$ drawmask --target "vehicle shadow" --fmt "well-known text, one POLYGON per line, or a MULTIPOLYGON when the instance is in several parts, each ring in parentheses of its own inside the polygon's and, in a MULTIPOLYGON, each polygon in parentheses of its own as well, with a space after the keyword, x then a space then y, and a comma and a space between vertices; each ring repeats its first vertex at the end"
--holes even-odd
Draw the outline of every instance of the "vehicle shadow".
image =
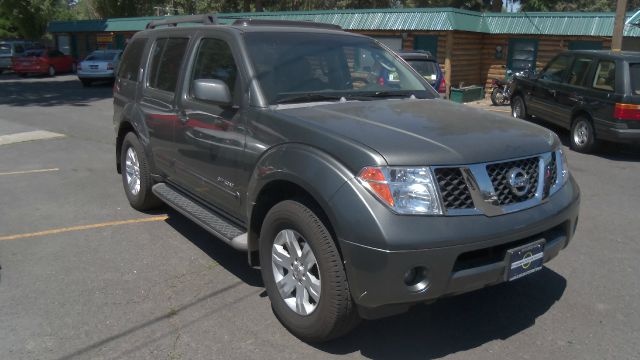
POLYGON ((263 287, 260 270, 252 268, 248 266, 246 253, 235 250, 181 214, 174 210, 167 207, 167 212, 168 218, 164 221, 168 224, 202 251, 232 274, 236 276, 246 284, 255 287, 263 287))
POLYGON ((112 88, 110 83, 95 84, 93 87, 82 87, 81 83, 74 77, 68 75, 68 79, 40 77, 35 76, 24 79, 2 76, 0 79, 8 79, 0 83, 0 104, 14 106, 40 106, 44 107, 61 106, 78 106, 80 107, 89 106, 91 102, 112 97, 112 88))
MULTIPOLYGON (((613 161, 636 162, 640 162, 640 146, 631 144, 623 144, 607 142, 602 142, 596 151, 589 155, 601 157, 613 161)), ((534 117, 528 120, 533 123, 544 127, 555 132, 559 137, 563 145, 570 148, 570 132, 566 129, 538 118, 534 117)))
POLYGON ((365 357, 373 359, 425 359, 438 358, 451 354, 475 348, 491 341, 499 339, 503 340, 517 334, 533 325, 538 317, 547 312, 562 296, 566 287, 566 280, 560 275, 544 267, 539 273, 520 280, 449 298, 442 299, 430 305, 418 305, 405 314, 379 320, 363 322, 357 329, 346 336, 325 344, 317 345, 318 349, 334 354, 344 354, 359 352, 365 357))

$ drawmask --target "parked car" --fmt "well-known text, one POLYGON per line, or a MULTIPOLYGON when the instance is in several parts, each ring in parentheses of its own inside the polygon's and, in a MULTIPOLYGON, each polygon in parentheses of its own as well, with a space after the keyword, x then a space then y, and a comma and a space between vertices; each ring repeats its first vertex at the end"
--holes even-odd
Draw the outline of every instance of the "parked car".
POLYGON ((422 76, 427 80, 432 87, 442 94, 446 93, 446 84, 444 75, 436 59, 432 56, 430 52, 417 50, 415 51, 402 51, 397 53, 401 57, 422 76))
POLYGON ((260 266, 266 290, 277 318, 295 335, 307 341, 324 341, 344 334, 356 326, 360 318, 378 318, 406 311, 409 306, 534 274, 569 244, 577 225, 580 191, 570 172, 557 135, 540 126, 442 100, 427 80, 372 38, 342 31, 339 27, 316 23, 238 19, 231 25, 178 27, 178 22, 216 22, 209 16, 155 21, 129 41, 114 83, 115 168, 121 173, 124 192, 133 208, 146 211, 164 202, 234 248, 247 253, 249 265, 260 266), (378 61, 394 76, 380 80, 378 61))
POLYGON ((82 82, 83 86, 90 86, 95 81, 114 81, 115 77, 114 75, 117 70, 120 60, 122 52, 121 50, 96 50, 86 57, 83 61, 78 64, 77 71, 78 78, 82 82))
POLYGON ((24 56, 25 51, 29 48, 30 43, 25 41, 13 40, 15 41, 0 41, 0 74, 8 70, 12 70, 13 66, 13 62, 16 57, 24 56))
POLYGON ((640 52, 595 50, 584 50, 563 52, 550 61, 538 76, 517 78, 512 97, 512 117, 525 119, 532 115, 556 124, 570 130, 570 144, 572 149, 586 153, 594 151, 601 140, 625 143, 640 143, 640 52))
POLYGON ((72 56, 64 54, 58 50, 36 49, 26 51, 24 56, 15 59, 14 64, 14 72, 23 77, 25 77, 29 74, 47 74, 50 76, 54 76, 58 73, 71 72, 76 72, 76 64, 75 60, 72 56))

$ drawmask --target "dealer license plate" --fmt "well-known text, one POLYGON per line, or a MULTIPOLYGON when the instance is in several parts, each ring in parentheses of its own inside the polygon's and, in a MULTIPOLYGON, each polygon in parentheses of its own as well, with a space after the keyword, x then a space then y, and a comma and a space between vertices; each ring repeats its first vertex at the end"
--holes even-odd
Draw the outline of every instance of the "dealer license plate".
POLYGON ((513 249, 507 251, 507 263, 509 264, 507 270, 507 280, 510 281, 529 275, 537 271, 542 269, 544 258, 544 248, 545 240, 538 240, 538 241, 513 249))

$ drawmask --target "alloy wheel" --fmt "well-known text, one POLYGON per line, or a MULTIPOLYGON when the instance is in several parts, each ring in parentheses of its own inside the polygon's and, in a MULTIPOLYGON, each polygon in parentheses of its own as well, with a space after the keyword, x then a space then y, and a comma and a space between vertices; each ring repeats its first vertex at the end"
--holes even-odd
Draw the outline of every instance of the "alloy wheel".
POLYGON ((132 195, 137 195, 140 190, 140 168, 137 154, 133 147, 129 147, 127 150, 125 167, 126 177, 128 188, 132 195))
POLYGON ((589 131, 588 126, 585 121, 581 121, 575 126, 573 134, 574 143, 580 146, 584 146, 589 140, 589 131))
POLYGON ((302 236, 296 231, 289 229, 284 229, 277 234, 272 247, 271 256, 274 279, 279 293, 288 307, 299 315, 305 316, 311 314, 317 307, 320 299, 321 291, 320 275, 317 261, 312 249, 302 236))

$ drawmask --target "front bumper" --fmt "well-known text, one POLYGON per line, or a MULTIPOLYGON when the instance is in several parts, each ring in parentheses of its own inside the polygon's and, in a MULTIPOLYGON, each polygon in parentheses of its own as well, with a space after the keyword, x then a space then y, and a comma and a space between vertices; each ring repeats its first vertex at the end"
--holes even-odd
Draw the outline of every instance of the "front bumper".
POLYGON ((375 200, 371 202, 366 193, 360 193, 357 186, 345 186, 333 197, 332 207, 350 209, 349 225, 337 219, 337 231, 352 295, 364 317, 373 318, 388 315, 406 310, 411 304, 433 300, 441 297, 470 291, 505 281, 507 261, 505 255, 507 250, 544 238, 546 242, 544 253, 545 263, 555 257, 569 242, 577 226, 579 207, 579 189, 573 178, 543 204, 518 212, 492 217, 483 215, 465 216, 404 216, 394 215, 375 200), (412 267, 425 267, 429 287, 420 291, 415 291, 404 283, 403 274, 412 267), (365 204, 366 209, 354 210, 352 205, 357 201, 365 204), (370 218, 356 215, 363 210, 370 218), (355 193, 359 199, 352 198, 349 193, 355 193))

